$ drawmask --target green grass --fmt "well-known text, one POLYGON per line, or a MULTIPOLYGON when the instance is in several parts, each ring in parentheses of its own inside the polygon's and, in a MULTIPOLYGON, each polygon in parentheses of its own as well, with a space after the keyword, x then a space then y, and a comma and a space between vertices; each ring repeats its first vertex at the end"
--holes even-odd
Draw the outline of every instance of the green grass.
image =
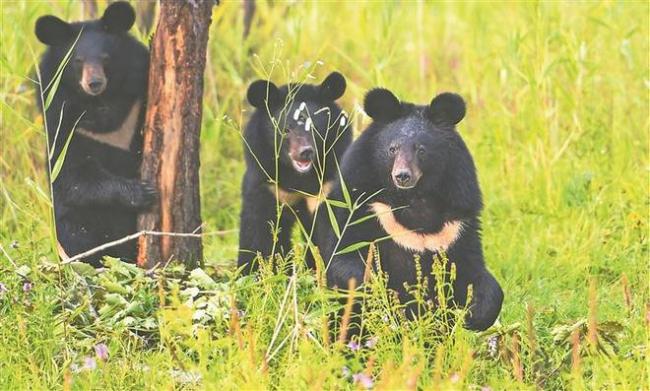
POLYGON ((648 252, 649 6, 645 2, 445 4, 375 2, 307 3, 260 2, 250 37, 242 42, 241 3, 224 1, 213 13, 205 91, 201 175, 202 209, 206 232, 235 231, 205 237, 205 269, 212 279, 196 273, 188 280, 179 280, 177 270, 155 280, 137 271, 114 266, 100 276, 79 269, 59 268, 52 246, 43 128, 30 79, 35 57, 44 49, 32 33, 36 17, 49 13, 76 20, 81 14, 78 2, 2 2, 0 73, 2 114, 0 136, 0 280, 8 289, 0 298, 0 389, 139 389, 182 388, 182 376, 199 375, 201 380, 186 386, 209 389, 273 388, 282 389, 353 389, 360 386, 341 374, 344 365, 354 373, 368 369, 377 388, 479 389, 485 385, 495 389, 648 389, 648 252), (369 332, 380 337, 377 346, 354 353, 341 346, 324 347, 323 318, 336 309, 327 290, 319 287, 313 275, 299 267, 297 280, 265 273, 259 282, 233 278, 243 162, 240 131, 251 109, 245 101, 246 85, 259 76, 277 81, 301 80, 310 74, 318 81, 334 69, 347 76, 349 88, 340 103, 349 112, 355 112, 354 129, 360 133, 369 121, 359 110, 365 90, 385 85, 407 101, 427 103, 436 93, 447 90, 462 93, 468 104, 468 115, 459 128, 476 160, 485 201, 483 243, 488 266, 502 284, 506 297, 499 324, 490 334, 498 334, 495 357, 488 354, 487 336, 454 329, 445 339, 432 332, 438 323, 430 318, 393 328, 381 318, 390 312, 379 280, 372 285, 369 332), (110 358, 91 371, 74 371, 101 341, 109 346, 110 358), (601 350, 590 347, 587 336, 596 321, 601 350), (572 359, 571 334, 578 329, 578 347, 579 364, 572 359), (22 292, 25 278, 33 283, 32 291, 22 292), (238 322, 231 319, 235 309, 244 310, 238 322))

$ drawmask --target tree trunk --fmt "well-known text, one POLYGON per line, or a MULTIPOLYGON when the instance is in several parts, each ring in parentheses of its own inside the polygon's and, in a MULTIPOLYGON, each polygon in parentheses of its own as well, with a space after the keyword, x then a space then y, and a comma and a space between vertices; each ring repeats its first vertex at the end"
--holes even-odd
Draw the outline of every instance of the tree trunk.
MULTIPOLYGON (((142 179, 154 184, 159 192, 159 204, 150 212, 139 216, 138 225, 140 230, 160 231, 178 233, 200 233, 201 228, 199 185, 199 153, 202 110, 203 80, 209 27, 214 0, 195 0, 191 1, 161 0, 158 26, 152 42, 147 109, 144 128, 144 142, 141 175, 142 179)), ((149 268, 161 262, 167 262, 173 259, 181 260, 192 267, 202 256, 202 243, 199 237, 163 236, 146 235, 139 238, 138 265, 149 268)))
POLYGON ((256 5, 255 0, 243 0, 244 17, 243 18, 244 28, 243 33, 243 37, 246 38, 248 37, 251 27, 252 22, 256 9, 256 5))
POLYGON ((83 0, 82 3, 82 19, 96 19, 98 16, 98 9, 96 0, 83 0))

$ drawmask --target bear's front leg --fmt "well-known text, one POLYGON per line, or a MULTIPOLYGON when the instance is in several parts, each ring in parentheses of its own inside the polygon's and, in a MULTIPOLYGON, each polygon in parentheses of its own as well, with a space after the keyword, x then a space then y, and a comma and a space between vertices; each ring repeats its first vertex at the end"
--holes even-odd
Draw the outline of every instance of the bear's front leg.
POLYGON ((55 203, 62 203, 68 206, 90 206, 94 205, 111 206, 120 206, 135 210, 146 210, 157 200, 157 191, 152 185, 137 179, 120 177, 113 174, 104 169, 92 160, 87 160, 86 164, 64 168, 54 184, 55 203))
MULTIPOLYGON (((245 178, 240 220, 238 267, 243 267, 242 274, 249 274, 257 269, 258 265, 254 263, 258 253, 265 257, 269 257, 274 250, 278 252, 282 249, 289 251, 290 246, 290 231, 292 225, 288 216, 281 218, 280 227, 277 226, 278 209, 279 205, 274 196, 268 188, 268 184, 259 182, 249 185, 245 178), (279 229, 276 242, 274 247, 274 233, 275 229, 279 229)), ((284 211, 283 215, 288 214, 284 211)))
MULTIPOLYGON (((328 286, 343 289, 348 289, 350 279, 355 278, 357 288, 363 283, 366 266, 366 259, 370 247, 366 246, 358 250, 341 254, 336 254, 343 250, 359 243, 370 243, 383 236, 376 221, 368 218, 372 213, 368 208, 357 208, 350 217, 350 211, 343 208, 335 208, 337 225, 342 234, 340 241, 335 233, 328 214, 327 205, 323 204, 319 209, 318 232, 318 243, 327 270, 328 286), (348 222, 358 222, 352 225, 348 222)), ((340 190, 335 189, 332 199, 343 199, 339 194, 340 190)))
MULTIPOLYGON (((346 289, 348 288, 351 280, 355 279, 355 287, 359 287, 364 282, 365 265, 359 252, 354 252, 333 257, 327 269, 327 278, 328 286, 333 288, 346 289)), ((328 260, 324 259, 325 264, 327 265, 328 260)))
POLYGON ((469 312, 465 320, 466 322, 465 327, 470 330, 481 331, 485 330, 494 324, 501 310, 504 294, 498 282, 487 269, 483 269, 473 280, 472 287, 473 285, 471 302, 469 308, 469 312))

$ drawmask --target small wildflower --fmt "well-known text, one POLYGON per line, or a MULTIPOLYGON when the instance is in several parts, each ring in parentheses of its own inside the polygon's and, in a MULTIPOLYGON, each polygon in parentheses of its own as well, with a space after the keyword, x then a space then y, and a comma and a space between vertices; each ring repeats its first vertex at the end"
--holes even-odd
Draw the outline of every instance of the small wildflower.
POLYGON ((0 283, 0 297, 4 296, 5 293, 9 291, 8 290, 5 285, 4 283, 0 283))
POLYGON ((370 349, 374 348, 378 342, 379 337, 371 337, 365 342, 365 346, 370 349))
POLYGON ((92 357, 85 357, 84 359, 84 363, 82 369, 85 370, 92 371, 96 369, 97 368, 97 364, 95 359, 92 357))
POLYGON ((498 349, 498 336, 494 336, 489 338, 487 342, 489 355, 493 358, 497 357, 498 349))
POLYGON ((353 381, 356 385, 356 383, 360 384, 363 388, 368 389, 372 388, 374 384, 372 378, 368 375, 362 372, 353 375, 353 381))
POLYGON ((492 391, 492 388, 488 386, 482 386, 480 390, 483 391, 492 391))
POLYGON ((457 383, 460 379, 460 375, 457 373, 453 373, 450 377, 451 384, 452 383, 457 383))
POLYGON ((108 360, 109 356, 109 351, 107 345, 103 343, 100 343, 94 346, 94 347, 97 358, 103 361, 104 361, 108 360))
POLYGON ((347 345, 347 346, 352 352, 360 350, 361 346, 359 343, 353 340, 351 340, 347 345))
POLYGON ((345 379, 351 375, 351 372, 349 368, 345 366, 344 365, 341 369, 342 374, 345 379))
POLYGON ((32 290, 33 286, 33 284, 29 281, 25 281, 23 285, 23 292, 28 293, 32 290))

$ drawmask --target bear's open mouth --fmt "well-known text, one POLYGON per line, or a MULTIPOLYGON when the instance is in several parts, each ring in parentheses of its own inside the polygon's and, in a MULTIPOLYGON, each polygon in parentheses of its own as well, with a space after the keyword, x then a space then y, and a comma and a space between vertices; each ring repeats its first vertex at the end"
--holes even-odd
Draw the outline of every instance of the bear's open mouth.
POLYGON ((310 160, 297 160, 292 158, 291 160, 293 165, 294 169, 300 173, 305 173, 309 171, 311 169, 312 165, 312 161, 310 160))

